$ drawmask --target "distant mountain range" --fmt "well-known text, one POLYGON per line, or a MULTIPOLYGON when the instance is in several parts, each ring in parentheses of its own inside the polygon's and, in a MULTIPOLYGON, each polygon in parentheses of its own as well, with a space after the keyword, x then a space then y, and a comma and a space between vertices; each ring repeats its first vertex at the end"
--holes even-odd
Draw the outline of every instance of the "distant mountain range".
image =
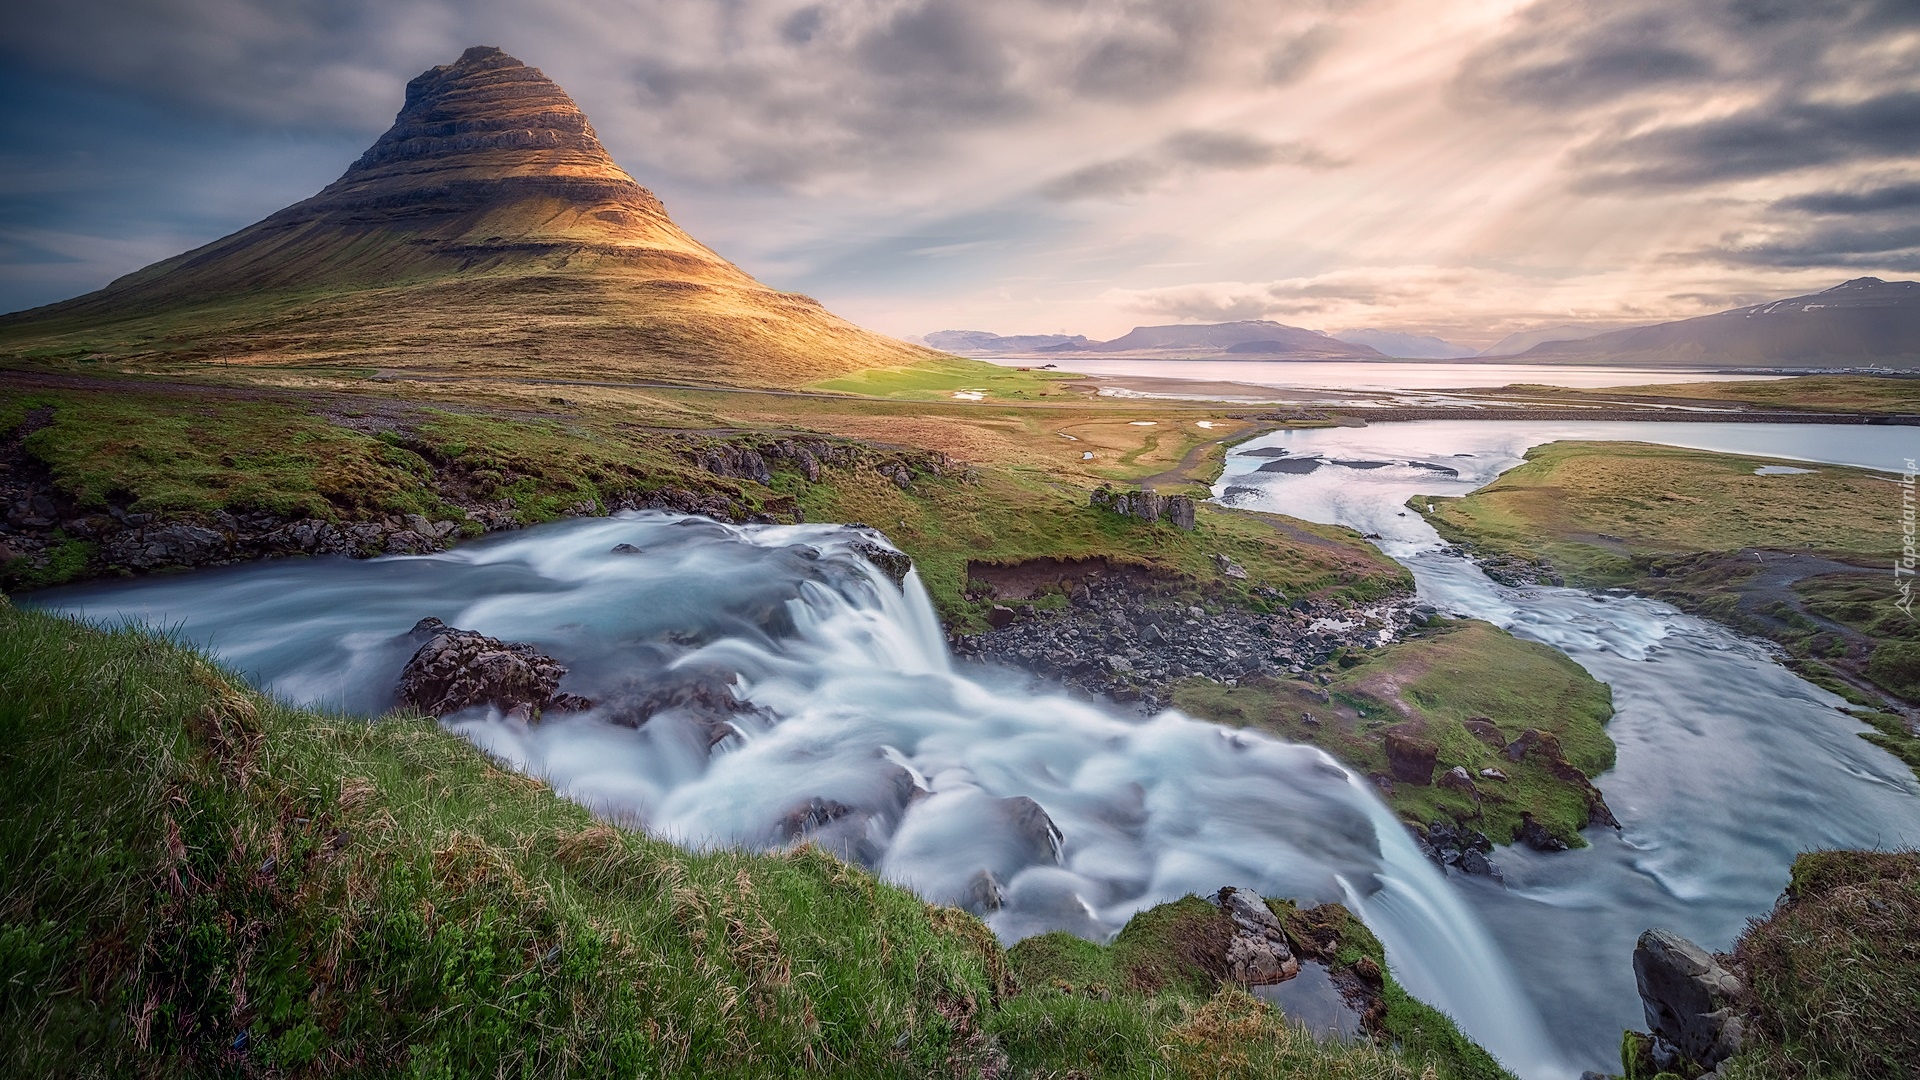
POLYGON ((1136 327, 1127 334, 1108 341, 1090 341, 1081 336, 1041 335, 1002 337, 977 331, 941 331, 926 335, 927 344, 970 355, 1022 354, 1038 356, 1092 354, 1122 357, 1169 359, 1382 359, 1383 354, 1365 345, 1344 341, 1320 332, 1263 320, 1247 320, 1212 324, 1179 324, 1136 327), (1048 344, 1008 344, 1053 338, 1048 344))
POLYGON ((1512 333, 1477 354, 1484 357, 1501 357, 1516 356, 1547 342, 1567 342, 1583 340, 1624 328, 1614 325, 1563 324, 1553 327, 1512 333))
POLYGON ((540 72, 494 47, 477 47, 411 81, 393 126, 325 190, 232 235, 125 276, 93 294, 0 319, 0 352, 245 363, 341 363, 392 368, 660 378, 748 386, 796 386, 866 368, 911 364, 940 354, 862 329, 827 312, 815 299, 768 288, 678 228, 655 196, 612 161, 572 98, 540 72))
POLYGON ((1083 335, 1048 334, 1003 336, 983 331, 965 330, 945 330, 927 334, 924 339, 927 346, 962 355, 999 355, 1025 353, 1041 348, 1065 344, 1087 343, 1088 339, 1083 335))
POLYGON ((1479 350, 1449 342, 1437 337, 1370 328, 1340 330, 1331 335, 1340 340, 1369 347, 1389 357, 1413 359, 1458 359, 1479 355, 1479 350))
POLYGON ((1518 357, 1527 361, 1614 362, 1655 365, 1711 364, 1734 366, 1885 366, 1904 369, 1920 368, 1920 282, 1861 277, 1822 292, 1777 300, 1701 317, 1603 333, 1575 341, 1547 341, 1526 350, 1518 357))

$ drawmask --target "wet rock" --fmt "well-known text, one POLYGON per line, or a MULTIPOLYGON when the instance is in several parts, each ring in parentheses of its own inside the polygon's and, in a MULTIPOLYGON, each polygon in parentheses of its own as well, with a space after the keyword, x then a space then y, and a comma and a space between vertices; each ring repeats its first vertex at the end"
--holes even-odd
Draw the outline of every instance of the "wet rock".
POLYGON ((1384 743, 1390 773, 1396 781, 1422 786, 1432 783, 1432 774, 1437 764, 1438 745, 1430 741, 1392 732, 1385 736, 1384 743))
POLYGON ((1739 1051, 1744 1038, 1744 1025, 1735 1004, 1743 992, 1742 982, 1699 945, 1669 931, 1651 928, 1640 936, 1632 957, 1636 983, 1654 1042, 1653 1054, 1656 1061, 1676 1055, 1709 1070, 1739 1051))
POLYGON ((1559 852, 1569 850, 1568 845, 1554 836, 1529 813, 1522 811, 1522 825, 1515 831, 1515 841, 1542 852, 1559 852))
POLYGON ((154 569, 167 566, 193 566, 211 563, 230 551, 228 536, 213 529, 190 523, 172 523, 118 534, 107 542, 107 557, 112 562, 134 570, 154 569))
POLYGON ((410 633, 411 638, 424 641, 402 671, 397 691, 401 704, 438 717, 476 706, 490 705, 510 713, 519 708, 530 718, 546 710, 577 711, 592 707, 592 703, 575 695, 559 693, 556 687, 568 668, 524 643, 508 643, 470 631, 449 627, 438 618, 423 618, 410 633))
POLYGON ((1004 906, 1005 899, 1003 889, 990 870, 982 869, 970 879, 965 890, 958 900, 958 906, 977 916, 983 916, 1004 906))
POLYGON ((642 549, 630 543, 620 543, 611 548, 609 553, 619 555, 639 555, 644 553, 642 549))
POLYGON ((884 575, 898 587, 903 587, 906 575, 912 568, 911 560, 907 555, 870 540, 860 539, 850 545, 851 550, 882 571, 884 575))
POLYGON ((813 797, 786 812, 776 824, 776 830, 783 841, 791 841, 812 833, 829 824, 854 813, 855 808, 834 800, 813 797))
POLYGON ((1225 972, 1228 979, 1249 986, 1269 985, 1291 979, 1300 973, 1300 961, 1293 955, 1281 925, 1259 894, 1249 890, 1229 886, 1220 890, 1214 901, 1232 921, 1233 933, 1227 944, 1225 959, 1225 972))
POLYGON ((996 800, 996 813, 1023 844, 1023 853, 1029 861, 1058 864, 1064 837, 1047 813, 1037 802, 1025 795, 996 800))

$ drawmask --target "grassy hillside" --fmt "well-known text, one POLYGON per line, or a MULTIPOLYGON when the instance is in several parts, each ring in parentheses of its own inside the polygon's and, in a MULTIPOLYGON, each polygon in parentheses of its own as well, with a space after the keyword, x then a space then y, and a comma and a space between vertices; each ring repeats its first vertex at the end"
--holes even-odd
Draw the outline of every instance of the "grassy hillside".
POLYGON ((1542 402, 1595 403, 1630 401, 1660 403, 1686 402, 1720 406, 1747 405, 1764 409, 1827 412, 1920 414, 1920 378, 1912 375, 1890 377, 1821 375, 1750 381, 1724 381, 1623 386, 1594 389, 1527 384, 1515 385, 1493 392, 1494 396, 1542 402))
POLYGON ((133 631, 106 632, 0 606, 0 856, 11 869, 0 902, 0 1063, 9 1074, 42 1076, 375 1075, 1048 1076, 1070 1067, 1082 1076, 1365 1077, 1461 1076, 1462 1042, 1434 1013, 1418 1014, 1436 1042, 1403 1041, 1402 1050, 1313 1043, 1243 992, 1184 977, 1159 988, 1076 994, 1020 977, 983 925, 957 910, 934 908, 810 847, 778 854, 694 853, 599 823, 534 780, 506 772, 426 718, 370 720, 289 709, 247 691, 197 655, 133 631))

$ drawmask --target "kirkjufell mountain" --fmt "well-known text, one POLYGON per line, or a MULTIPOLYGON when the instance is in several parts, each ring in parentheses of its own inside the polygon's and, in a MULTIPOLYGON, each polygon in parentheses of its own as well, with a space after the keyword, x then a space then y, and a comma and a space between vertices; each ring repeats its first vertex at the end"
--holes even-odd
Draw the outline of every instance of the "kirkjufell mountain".
POLYGON ((341 362, 395 369, 543 373, 769 386, 798 385, 859 369, 914 362, 939 354, 864 330, 828 313, 812 298, 768 288, 691 237, 670 219, 660 201, 610 158, 577 104, 545 75, 494 47, 476 47, 412 80, 393 126, 326 189, 234 234, 122 277, 97 292, 0 319, 0 351, 276 365, 341 362))

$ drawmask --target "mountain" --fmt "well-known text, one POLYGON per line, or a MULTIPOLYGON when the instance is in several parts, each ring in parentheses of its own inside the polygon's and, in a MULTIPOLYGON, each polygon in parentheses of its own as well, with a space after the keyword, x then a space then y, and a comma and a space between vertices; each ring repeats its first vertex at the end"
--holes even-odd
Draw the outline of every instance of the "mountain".
POLYGON ((1266 320, 1249 320, 1212 324, 1182 324, 1134 327, 1127 335, 1109 341, 1061 344, 1037 350, 1041 352, 1123 354, 1154 358, 1215 358, 1248 359, 1276 358, 1335 359, 1381 359, 1383 354, 1364 345, 1344 342, 1322 333, 1266 320))
POLYGON ((1085 344, 1088 339, 1083 335, 1048 334, 1003 336, 984 331, 962 330, 942 330, 925 335, 925 344, 937 349, 962 355, 999 355, 1024 352, 1064 344, 1085 344))
POLYGON ((859 369, 916 362, 939 354, 871 333, 832 315, 810 298, 768 288, 675 226, 658 199, 612 161, 574 100, 544 75, 494 47, 477 47, 411 81, 394 124, 339 179, 314 196, 226 237, 120 278, 98 292, 0 319, 0 351, 280 364, 328 362, 399 369, 690 380, 741 385, 798 385, 859 369))
POLYGON ((1818 293, 1777 300, 1696 318, 1600 334, 1582 341, 1545 342, 1521 354, 1526 359, 1688 364, 1711 363, 1747 366, 1881 366, 1920 369, 1920 282, 1861 277, 1818 293))
POLYGON ((1479 351, 1470 347, 1458 345, 1436 337, 1368 328, 1337 331, 1332 336, 1342 341, 1367 346, 1389 357, 1417 359, 1455 359, 1477 356, 1479 351))
POLYGON ((1555 327, 1511 333, 1477 355, 1484 357, 1502 357, 1518 355, 1544 343, 1550 342, 1583 340, 1620 329, 1616 326, 1583 324, 1563 324, 1555 327))

